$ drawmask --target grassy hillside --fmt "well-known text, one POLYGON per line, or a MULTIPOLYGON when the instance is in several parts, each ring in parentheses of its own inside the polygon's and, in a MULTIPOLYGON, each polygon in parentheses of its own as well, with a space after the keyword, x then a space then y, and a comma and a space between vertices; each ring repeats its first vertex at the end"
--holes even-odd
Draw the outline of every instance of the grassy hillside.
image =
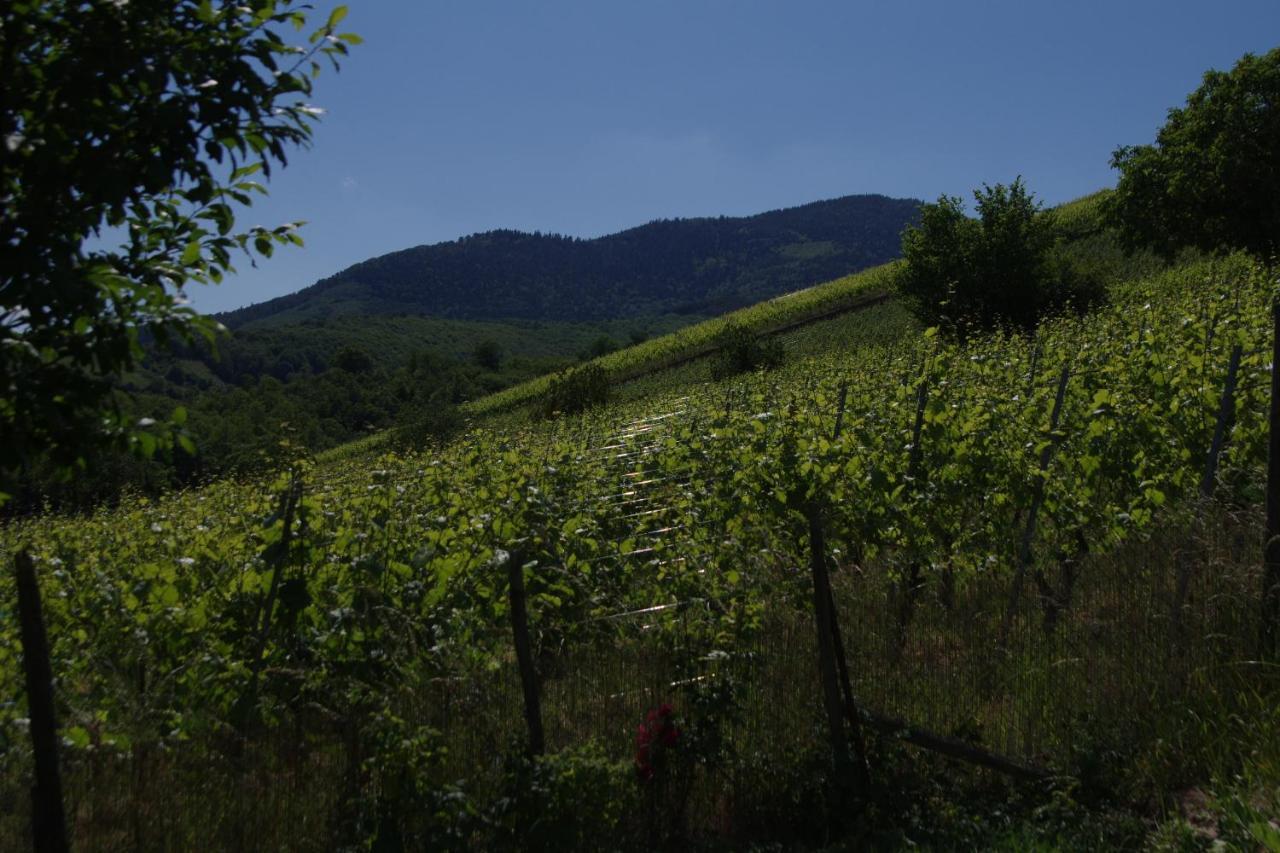
MULTIPOLYGON (((29 542, 40 561, 66 734, 71 796, 82 846, 321 846, 399 841, 432 849, 721 846, 986 848, 1192 849, 1209 829, 1227 845, 1258 845, 1280 804, 1280 682, 1257 654, 1261 471, 1265 458, 1270 319, 1276 272, 1243 259, 1200 260, 1148 274, 1111 254, 1105 233, 1079 251, 1117 273, 1109 307, 1045 322, 1033 338, 996 334, 952 344, 917 329, 889 302, 785 331, 793 355, 781 368, 712 384, 686 360, 715 336, 712 325, 601 360, 629 394, 586 416, 476 428, 445 447, 393 455, 353 446, 316 464, 283 459, 280 479, 233 481, 78 518, 40 517, 6 525, 3 556, 29 542), (809 580, 816 552, 829 571, 850 693, 866 743, 871 785, 838 807, 826 798, 842 774, 827 733, 809 580), (525 710, 513 644, 512 567, 523 584, 548 757, 525 757, 525 710), (917 749, 926 736, 1051 774, 1040 782, 1015 782, 917 749), (1205 478, 1222 411, 1223 451, 1205 478), (1236 346, 1234 398, 1221 404, 1236 346)), ((28 771, 13 621, 0 623, 4 798, 13 803, 0 834, 19 843, 28 771)), ((889 268, 755 307, 738 318, 761 331, 843 308, 883 292, 889 268)), ((537 393, 529 390, 472 408, 495 413, 537 393)))
MULTIPOLYGON (((890 343, 917 328, 895 292, 895 261, 815 286, 776 297, 589 361, 605 371, 618 394, 627 399, 664 384, 706 381, 706 365, 691 366, 716 350, 718 336, 729 326, 738 326, 760 336, 779 336, 785 348, 803 356, 827 348, 851 347, 871 342, 890 343)), ((1130 280, 1159 273, 1167 264, 1148 254, 1126 255, 1120 248, 1113 233, 1102 224, 1101 204, 1110 192, 1103 190, 1051 209, 1044 214, 1053 217, 1060 239, 1059 250, 1082 275, 1105 282, 1130 280)), ((529 405, 544 395, 553 377, 541 376, 464 405, 467 414, 484 417, 529 405)))
MULTIPOLYGON (((592 364, 605 370, 613 384, 620 384, 677 366, 709 354, 714 350, 717 336, 732 324, 759 334, 771 334, 840 314, 879 305, 892 295, 893 264, 885 265, 782 296, 699 323, 592 360, 592 364)), ((463 409, 470 414, 487 415, 529 403, 544 393, 551 380, 551 376, 542 376, 466 405, 463 409)))

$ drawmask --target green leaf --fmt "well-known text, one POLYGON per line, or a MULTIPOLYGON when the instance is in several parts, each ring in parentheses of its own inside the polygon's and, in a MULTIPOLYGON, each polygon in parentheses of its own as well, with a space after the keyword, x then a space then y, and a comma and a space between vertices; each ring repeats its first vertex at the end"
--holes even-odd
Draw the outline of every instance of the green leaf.
POLYGON ((329 17, 324 28, 331 31, 343 20, 347 17, 349 10, 346 5, 341 5, 334 8, 329 17))
POLYGON ((1256 842, 1261 845, 1269 853, 1280 853, 1280 830, 1270 823, 1263 821, 1257 821, 1250 824, 1250 832, 1256 842))
POLYGON ((144 458, 152 458, 158 445, 158 441, 156 437, 150 433, 144 432, 134 433, 138 449, 144 458))
POLYGON ((62 733, 64 741, 69 744, 72 748, 79 749, 87 748, 91 742, 91 738, 89 732, 84 728, 80 726, 70 726, 63 729, 62 733))
POLYGON ((264 166, 263 161, 258 161, 238 168, 233 171, 231 175, 231 181, 237 182, 246 177, 256 173, 262 170, 264 166))

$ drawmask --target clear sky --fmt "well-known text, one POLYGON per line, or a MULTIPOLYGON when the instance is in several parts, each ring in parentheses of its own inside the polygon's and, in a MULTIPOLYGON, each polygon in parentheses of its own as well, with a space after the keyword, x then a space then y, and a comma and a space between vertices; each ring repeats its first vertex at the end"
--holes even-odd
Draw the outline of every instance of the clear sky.
MULTIPOLYGON (((211 288, 190 288, 200 310, 224 310, 294 291, 367 257, 501 227, 594 237, 663 217, 748 214, 849 194, 872 192, 930 200, 1023 175, 1033 193, 1051 205, 1113 184, 1109 155, 1117 145, 1151 142, 1169 107, 1181 105, 1208 68, 1228 69, 1243 52, 1261 53, 1280 45, 1280 0, 1026 0, 994 2, 975 0, 596 0, 524 2, 520 0, 350 0, 344 28, 365 38, 337 75, 327 71, 317 82, 314 102, 328 110, 310 150, 296 152, 270 183, 271 196, 239 216, 242 226, 306 219, 306 249, 290 249, 211 288)), ((335 4, 318 1, 317 21, 335 4)))

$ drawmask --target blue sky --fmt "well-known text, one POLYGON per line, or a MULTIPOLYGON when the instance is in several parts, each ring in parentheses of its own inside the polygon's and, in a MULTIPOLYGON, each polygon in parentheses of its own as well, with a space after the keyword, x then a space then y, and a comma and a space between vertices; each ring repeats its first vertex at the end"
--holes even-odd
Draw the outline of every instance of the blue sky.
MULTIPOLYGON (((529 2, 352 0, 344 28, 364 37, 339 74, 324 73, 313 100, 328 111, 309 150, 296 152, 270 183, 271 196, 239 216, 243 226, 306 219, 306 248, 286 251, 211 288, 190 289, 196 308, 215 312, 291 292, 370 256, 501 227, 595 237, 661 217, 748 214, 847 194, 871 192, 931 199, 1022 176, 1037 195, 1051 205, 1114 183, 1108 156, 1117 145, 1151 141, 1168 108, 1181 104, 1208 68, 1228 69, 1244 52, 1260 53, 1280 45, 1280 4, 1277 0, 1009 2, 742 0, 598 0, 529 2)), ((335 4, 320 2, 317 21, 335 4)))

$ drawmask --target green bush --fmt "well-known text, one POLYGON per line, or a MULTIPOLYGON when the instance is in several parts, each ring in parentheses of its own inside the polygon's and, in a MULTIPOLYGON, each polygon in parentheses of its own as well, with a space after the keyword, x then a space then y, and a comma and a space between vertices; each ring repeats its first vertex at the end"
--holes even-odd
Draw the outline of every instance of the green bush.
POLYGON ((610 384, 608 375, 604 369, 598 365, 588 364, 559 373, 552 378, 539 406, 539 412, 544 417, 553 417, 559 414, 573 414, 606 404, 610 394, 610 384))
POLYGON ((620 849, 626 845, 637 797, 633 770, 629 762, 610 760, 599 745, 593 743, 534 758, 521 755, 510 759, 505 769, 502 792, 486 815, 486 822, 493 836, 482 845, 491 849, 550 851, 597 849, 620 849))
POLYGON ((776 338, 759 335, 751 330, 735 323, 729 323, 714 339, 715 353, 711 362, 711 378, 718 380, 759 369, 770 369, 780 366, 785 358, 785 352, 780 342, 776 338))
POLYGON ((620 349, 620 345, 614 340, 606 335, 600 335, 585 349, 579 353, 579 360, 584 361, 588 361, 592 359, 607 355, 620 349))
POLYGON ((443 391, 419 398, 404 406, 398 414, 393 432, 394 443, 404 448, 418 448, 445 442, 462 428, 464 419, 443 391))
POLYGON ((473 351, 473 357, 477 365, 488 371, 496 371, 501 368, 503 359, 503 351, 501 345, 491 339, 486 339, 477 344, 473 351))
POLYGON ((920 226, 908 226, 902 237, 903 266, 897 288, 909 299, 913 311, 924 324, 960 333, 1010 326, 1026 330, 1033 329, 1042 317, 1073 303, 1082 307, 1099 300, 1100 287, 1072 263, 1069 255, 1062 250, 1053 212, 1044 211, 1019 178, 1010 185, 985 186, 975 193, 977 219, 967 216, 960 198, 942 195, 936 204, 923 204, 920 226))

